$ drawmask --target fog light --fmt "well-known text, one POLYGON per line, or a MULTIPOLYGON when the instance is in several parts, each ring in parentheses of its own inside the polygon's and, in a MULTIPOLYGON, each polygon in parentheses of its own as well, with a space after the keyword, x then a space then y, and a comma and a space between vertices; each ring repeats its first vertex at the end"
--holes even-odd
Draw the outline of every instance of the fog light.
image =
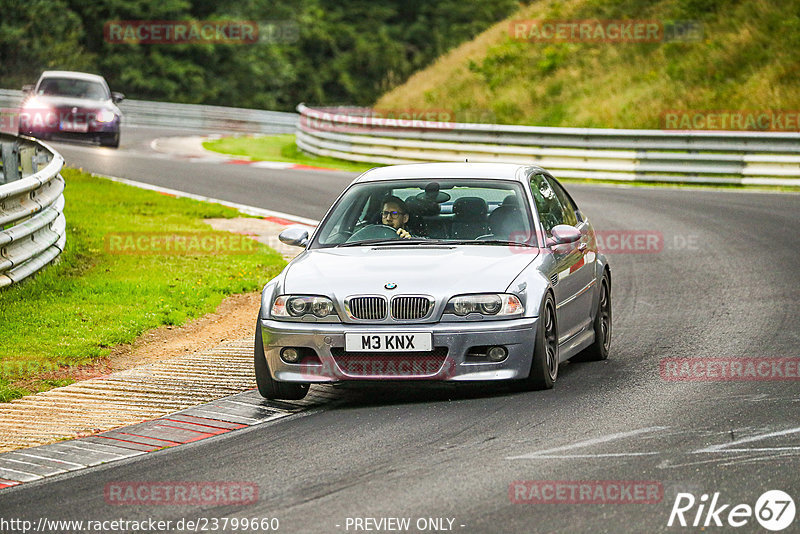
POLYGON ((284 348, 281 352, 281 358, 288 363, 296 363, 300 361, 300 351, 295 348, 284 348))
POLYGON ((501 346, 493 346, 487 351, 487 355, 488 359, 494 362, 500 362, 506 359, 508 353, 505 347, 501 346))

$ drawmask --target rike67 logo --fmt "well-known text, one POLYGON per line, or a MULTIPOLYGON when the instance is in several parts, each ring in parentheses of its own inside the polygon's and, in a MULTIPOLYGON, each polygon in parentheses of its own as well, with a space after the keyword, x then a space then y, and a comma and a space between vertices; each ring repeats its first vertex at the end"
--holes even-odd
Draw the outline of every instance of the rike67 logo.
POLYGON ((796 511, 794 500, 785 492, 778 490, 770 490, 762 494, 757 500, 754 507, 747 504, 732 505, 721 501, 719 492, 715 492, 709 499, 709 494, 702 494, 698 500, 692 493, 677 493, 670 515, 667 526, 718 527, 726 526, 736 528, 744 526, 751 522, 754 515, 757 522, 764 528, 770 531, 782 531, 794 523, 796 511))

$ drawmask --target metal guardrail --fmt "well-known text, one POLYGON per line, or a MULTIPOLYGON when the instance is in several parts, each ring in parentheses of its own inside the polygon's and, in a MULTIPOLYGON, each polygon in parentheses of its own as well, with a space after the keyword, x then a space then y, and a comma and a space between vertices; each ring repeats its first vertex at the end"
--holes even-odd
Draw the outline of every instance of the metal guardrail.
POLYGON ((352 108, 313 109, 301 104, 296 108, 300 113, 297 134, 297 147, 309 153, 354 161, 388 164, 440 161, 506 162, 536 164, 551 170, 557 177, 629 181, 778 185, 800 185, 800 133, 767 132, 679 131, 540 127, 511 125, 455 123, 389 119, 370 116, 352 108))
MULTIPOLYGON (((130 100, 126 99, 118 105, 123 114, 123 125, 174 128, 191 130, 196 129, 261 134, 294 133, 299 116, 294 113, 228 107, 130 100)), ((16 111, 23 99, 23 92, 16 90, 0 89, 0 107, 16 111)))
POLYGON ((57 258, 64 249, 66 241, 66 223, 63 211, 65 201, 63 194, 65 183, 59 173, 64 164, 63 158, 49 146, 32 139, 0 134, 2 172, 0 176, 0 288, 16 283, 41 269, 57 258))

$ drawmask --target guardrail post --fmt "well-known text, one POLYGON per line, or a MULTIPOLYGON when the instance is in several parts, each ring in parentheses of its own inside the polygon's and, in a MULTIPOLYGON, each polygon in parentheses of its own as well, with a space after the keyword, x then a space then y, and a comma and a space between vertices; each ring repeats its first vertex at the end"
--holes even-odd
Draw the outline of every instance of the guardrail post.
POLYGON ((20 164, 19 155, 19 148, 16 142, 0 143, 1 153, 1 157, 3 165, 2 171, 3 169, 2 175, 0 175, 0 184, 8 183, 20 179, 19 164, 20 164))
POLYGON ((20 165, 23 177, 29 176, 33 174, 37 171, 37 166, 35 160, 37 149, 36 147, 20 147, 19 151, 20 165))

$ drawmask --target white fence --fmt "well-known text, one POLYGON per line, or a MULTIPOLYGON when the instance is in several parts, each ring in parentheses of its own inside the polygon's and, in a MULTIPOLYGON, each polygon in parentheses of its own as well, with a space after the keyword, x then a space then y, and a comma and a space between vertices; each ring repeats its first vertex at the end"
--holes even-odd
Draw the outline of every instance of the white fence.
POLYGON ((297 132, 297 146, 308 153, 354 161, 388 164, 437 161, 506 162, 535 164, 551 170, 557 177, 628 181, 779 185, 800 185, 800 133, 766 132, 716 132, 537 127, 512 125, 475 124, 386 119, 357 113, 347 108, 312 109, 302 104, 297 107, 300 114, 297 132))
POLYGON ((0 176, 0 287, 4 287, 28 277, 56 259, 64 249, 66 238, 66 222, 63 214, 65 182, 59 173, 64 164, 63 158, 49 146, 39 142, 2 134, 0 138, 2 169, 0 176))

